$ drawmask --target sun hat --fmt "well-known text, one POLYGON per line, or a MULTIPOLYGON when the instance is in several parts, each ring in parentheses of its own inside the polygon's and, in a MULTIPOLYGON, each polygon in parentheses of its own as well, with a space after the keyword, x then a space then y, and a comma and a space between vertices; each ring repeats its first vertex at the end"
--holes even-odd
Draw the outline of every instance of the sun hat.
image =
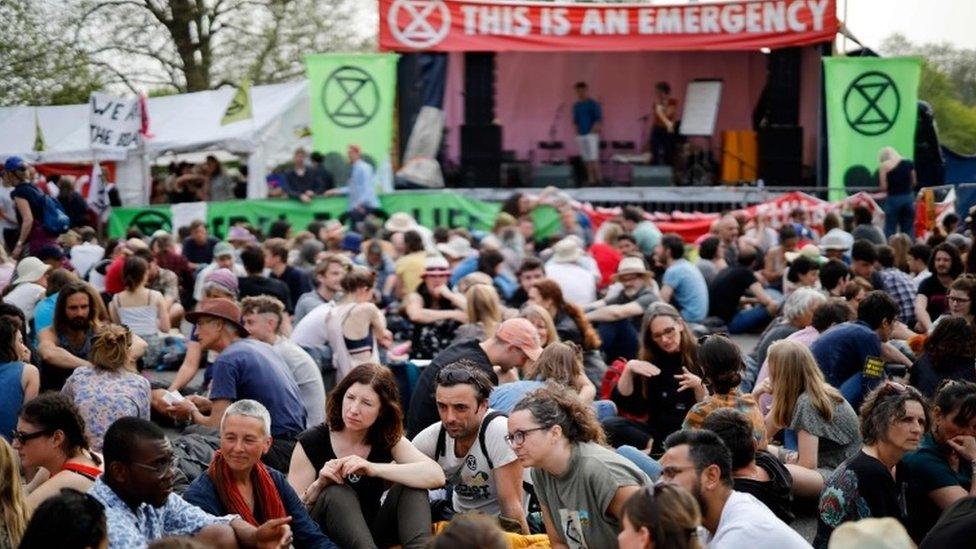
POLYGON ((497 329, 495 335, 495 339, 514 346, 523 351, 530 360, 537 361, 543 350, 540 345, 538 332, 533 324, 525 318, 513 318, 504 321, 497 329))
POLYGON ((240 226, 232 226, 229 231, 227 237, 227 242, 255 242, 256 238, 252 233, 245 228, 240 226))
POLYGON ((787 263, 792 263, 797 258, 802 255, 810 259, 816 263, 823 263, 825 259, 821 254, 821 249, 817 246, 813 244, 807 244, 798 251, 786 252, 785 257, 787 263))
POLYGON ((24 283, 30 283, 35 282, 41 278, 49 271, 50 267, 41 260, 36 257, 26 257, 17 264, 16 271, 16 279, 13 283, 14 286, 24 283))
POLYGON ((425 265, 425 269, 422 276, 439 275, 450 275, 452 271, 447 260, 443 257, 439 255, 430 255, 426 257, 425 265))
POLYGON ((417 221, 413 217, 406 213, 402 212, 398 212, 391 215, 384 225, 385 229, 390 232, 404 232, 414 230, 418 227, 417 221))
POLYGON ((234 252, 234 248, 230 243, 226 242, 218 242, 213 249, 213 257, 215 258, 227 256, 233 256, 234 252))
POLYGON ((583 255, 583 251, 578 241, 574 238, 570 237, 566 237, 556 243, 553 247, 553 252, 552 261, 559 263, 574 263, 583 255))
POLYGON ((915 546, 902 524, 894 518, 887 517, 885 518, 867 518, 856 521, 847 522, 837 527, 832 534, 829 540, 829 549, 905 549, 914 548, 915 546))
POLYGON ((215 284, 227 290, 229 294, 237 295, 239 287, 238 278, 233 272, 225 268, 218 268, 208 273, 204 281, 204 285, 211 284, 215 284))
POLYGON ((460 236, 453 236, 445 243, 441 243, 436 246, 437 250, 441 252, 446 257, 460 259, 471 257, 475 252, 469 240, 460 236))
POLYGON ((820 249, 824 251, 836 250, 847 251, 853 246, 853 236, 846 232, 838 229, 832 229, 823 236, 820 241, 820 249))
POLYGON ((210 317, 219 319, 228 322, 234 326, 241 337, 246 337, 251 333, 240 323, 241 315, 241 309, 234 301, 224 298, 210 298, 202 301, 194 312, 189 313, 185 316, 189 322, 196 324, 202 317, 210 317))
POLYGON ((126 240, 125 243, 125 247, 130 251, 134 251, 142 249, 148 249, 149 247, 147 243, 143 240, 139 238, 134 237, 126 240))
POLYGON ((618 280, 621 276, 634 275, 648 276, 652 274, 651 272, 647 270, 644 260, 639 257, 628 256, 623 258, 618 265, 616 272, 612 277, 614 281, 618 280))

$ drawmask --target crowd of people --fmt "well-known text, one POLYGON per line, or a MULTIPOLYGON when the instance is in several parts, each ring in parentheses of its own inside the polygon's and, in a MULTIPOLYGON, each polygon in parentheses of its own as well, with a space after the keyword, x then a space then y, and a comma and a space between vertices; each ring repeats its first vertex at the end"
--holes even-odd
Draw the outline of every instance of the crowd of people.
MULTIPOLYGON (((87 225, 55 235, 45 226, 26 162, 6 162, 3 182, 12 199, 14 230, 0 258, 0 547, 281 547, 514 547, 521 546, 650 548, 852 547, 877 539, 892 547, 960 545, 976 532, 976 344, 973 303, 976 293, 976 254, 963 226, 937 230, 924 243, 899 232, 886 239, 860 207, 848 219, 833 212, 815 226, 801 209, 775 229, 769 219, 725 214, 696 243, 659 231, 645 211, 630 205, 596 228, 561 191, 514 195, 503 204, 491 230, 422 226, 405 211, 380 219, 368 207, 345 219, 294 227, 280 220, 267 232, 243 223, 218 241, 201 220, 181 229, 182 239, 166 232, 102 239, 87 225), (537 239, 531 212, 542 204, 559 210, 557 234, 537 239), (790 525, 803 515, 816 517, 817 530, 806 538, 790 525), (740 348, 741 333, 758 334, 755 348, 740 348)), ((299 201, 318 193, 313 172, 302 173, 299 201)))

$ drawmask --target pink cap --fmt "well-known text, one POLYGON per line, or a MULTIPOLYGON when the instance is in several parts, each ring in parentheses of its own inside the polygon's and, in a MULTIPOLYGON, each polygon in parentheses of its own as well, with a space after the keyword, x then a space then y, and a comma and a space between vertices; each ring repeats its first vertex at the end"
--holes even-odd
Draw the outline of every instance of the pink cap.
POLYGON ((503 342, 517 347, 524 352, 529 359, 536 361, 539 357, 543 350, 540 344, 537 330, 531 322, 523 318, 513 318, 503 322, 496 331, 495 338, 503 342))

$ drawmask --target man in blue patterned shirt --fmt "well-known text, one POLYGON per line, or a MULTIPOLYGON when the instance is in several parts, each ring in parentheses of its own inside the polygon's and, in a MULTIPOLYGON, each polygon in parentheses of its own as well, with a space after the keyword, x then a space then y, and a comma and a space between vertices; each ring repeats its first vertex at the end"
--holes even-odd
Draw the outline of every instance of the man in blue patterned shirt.
POLYGON ((191 535, 208 546, 236 546, 266 548, 287 547, 291 542, 290 517, 268 521, 256 528, 236 515, 218 517, 211 515, 188 503, 172 491, 175 463, 171 445, 159 427, 147 421, 133 417, 125 417, 116 421, 107 431, 104 440, 104 473, 91 488, 90 493, 104 505, 108 527, 109 549, 138 549, 147 547, 150 542, 168 536, 191 535))

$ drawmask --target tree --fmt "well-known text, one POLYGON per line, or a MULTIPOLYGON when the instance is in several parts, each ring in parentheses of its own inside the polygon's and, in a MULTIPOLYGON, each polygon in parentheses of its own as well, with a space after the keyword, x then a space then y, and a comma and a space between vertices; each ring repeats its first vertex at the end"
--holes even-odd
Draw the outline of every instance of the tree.
POLYGON ((956 48, 948 44, 913 44, 902 35, 894 34, 883 42, 881 49, 886 55, 912 55, 921 57, 923 61, 918 98, 931 104, 935 112, 941 142, 949 148, 961 153, 970 154, 976 153, 976 51, 956 48))
POLYGON ((239 82, 245 75, 258 84, 288 80, 304 73, 303 54, 327 51, 353 51, 367 49, 371 39, 365 36, 366 25, 356 24, 362 8, 357 0, 74 0, 81 8, 80 42, 89 44, 88 53, 108 68, 113 76, 133 89, 140 87, 169 88, 179 92, 201 91, 239 82))
POLYGON ((90 58, 70 40, 71 21, 65 12, 56 9, 48 3, 40 0, 34 2, 0 2, 0 105, 35 104, 66 104, 86 102, 91 92, 100 88, 102 83, 96 74, 90 58))

